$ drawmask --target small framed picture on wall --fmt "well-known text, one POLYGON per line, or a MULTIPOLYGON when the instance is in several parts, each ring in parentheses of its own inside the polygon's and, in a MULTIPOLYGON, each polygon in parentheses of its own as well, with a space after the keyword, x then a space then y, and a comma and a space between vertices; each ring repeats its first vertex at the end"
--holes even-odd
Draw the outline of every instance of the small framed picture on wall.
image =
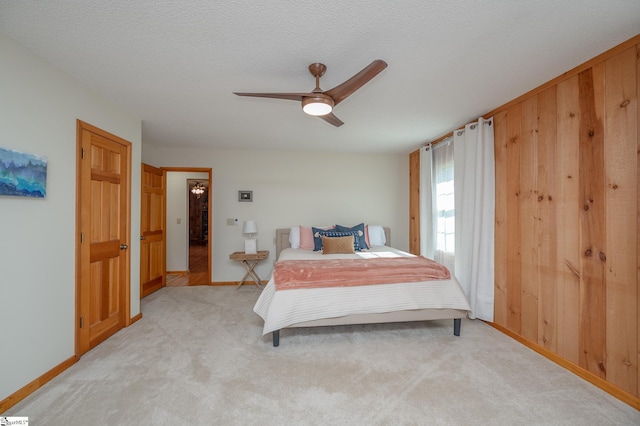
POLYGON ((240 190, 242 191, 238 191, 238 201, 243 202, 252 202, 253 198, 252 191, 244 191, 240 190))

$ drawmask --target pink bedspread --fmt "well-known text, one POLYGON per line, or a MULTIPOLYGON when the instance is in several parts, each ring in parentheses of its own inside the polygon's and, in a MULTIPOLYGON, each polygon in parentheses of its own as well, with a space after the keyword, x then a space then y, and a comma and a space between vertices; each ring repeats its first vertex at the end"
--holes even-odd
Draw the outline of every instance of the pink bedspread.
POLYGON ((434 261, 421 257, 361 259, 302 260, 287 260, 276 263, 273 275, 276 290, 283 290, 328 287, 340 287, 414 282, 449 279, 450 273, 446 267, 434 261))

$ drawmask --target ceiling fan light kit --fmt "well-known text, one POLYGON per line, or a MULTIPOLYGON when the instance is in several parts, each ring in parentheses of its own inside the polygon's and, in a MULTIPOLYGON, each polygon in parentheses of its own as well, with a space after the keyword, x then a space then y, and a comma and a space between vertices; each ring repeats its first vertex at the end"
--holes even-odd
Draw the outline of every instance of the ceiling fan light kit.
POLYGON ((313 116, 317 116, 330 124, 338 127, 344 124, 340 119, 333 114, 333 108, 361 87, 387 67, 387 63, 382 60, 374 60, 374 61, 352 77, 341 84, 327 91, 322 91, 319 86, 320 77, 326 72, 326 66, 321 63, 314 63, 309 66, 309 72, 316 78, 316 87, 312 92, 306 93, 245 93, 233 92, 239 96, 245 96, 282 99, 300 101, 304 112, 313 116))
POLYGON ((327 114, 331 112, 333 108, 334 104, 333 100, 331 98, 327 98, 318 96, 316 97, 307 97, 303 98, 302 103, 302 108, 305 113, 309 115, 316 116, 322 116, 327 114))

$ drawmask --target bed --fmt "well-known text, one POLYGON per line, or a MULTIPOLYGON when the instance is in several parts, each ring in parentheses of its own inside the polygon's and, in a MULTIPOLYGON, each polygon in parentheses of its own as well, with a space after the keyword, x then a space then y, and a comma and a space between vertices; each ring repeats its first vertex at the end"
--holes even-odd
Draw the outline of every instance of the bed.
MULTIPOLYGON (((460 336, 461 319, 465 317, 470 310, 469 304, 459 284, 454 277, 431 281, 390 283, 386 284, 276 290, 273 274, 254 306, 254 310, 264 321, 263 336, 272 333, 273 347, 279 346, 280 330, 287 328, 365 324, 453 319, 453 335, 460 336)), ((276 229, 276 258, 278 263, 290 260, 317 260, 329 258, 362 259, 398 257, 406 258, 415 256, 388 246, 374 245, 368 250, 353 254, 325 255, 321 252, 290 247, 290 228, 276 229)), ((390 228, 384 228, 385 241, 390 242, 390 228)))

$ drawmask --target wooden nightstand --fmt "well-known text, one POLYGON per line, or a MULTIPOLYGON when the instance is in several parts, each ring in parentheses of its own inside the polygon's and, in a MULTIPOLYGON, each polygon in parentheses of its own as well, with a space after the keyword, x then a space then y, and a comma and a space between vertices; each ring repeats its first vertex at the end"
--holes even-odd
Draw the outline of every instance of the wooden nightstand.
POLYGON ((263 282, 254 270, 255 266, 261 261, 268 257, 269 251, 263 250, 265 251, 259 251, 255 254, 247 254, 243 252, 235 252, 230 255, 230 259, 235 260, 241 262, 244 267, 246 271, 244 276, 238 285, 237 289, 242 285, 247 277, 251 276, 258 288, 262 288, 263 282))

